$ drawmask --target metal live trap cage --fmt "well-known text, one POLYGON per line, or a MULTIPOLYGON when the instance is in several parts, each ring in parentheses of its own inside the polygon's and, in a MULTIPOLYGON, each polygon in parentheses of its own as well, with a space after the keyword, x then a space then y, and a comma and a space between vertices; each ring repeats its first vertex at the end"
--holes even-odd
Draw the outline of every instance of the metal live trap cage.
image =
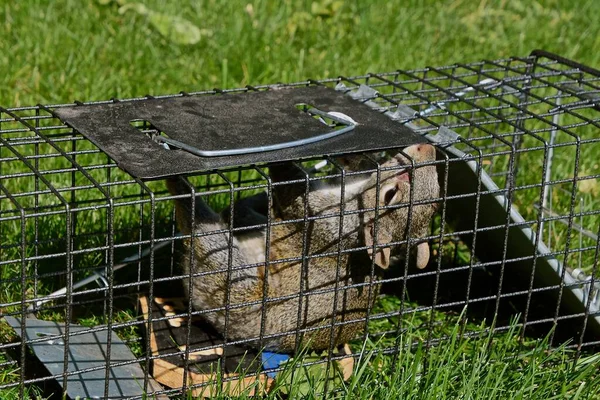
MULTIPOLYGON (((398 341, 416 318, 426 346, 443 343, 447 336, 436 315, 441 313, 483 320, 484 324, 466 325, 463 335, 501 334, 517 323, 523 336, 550 336, 551 345, 567 342, 576 352, 593 351, 600 342, 600 302, 597 279, 600 215, 600 166, 600 71, 540 50, 529 56, 361 76, 123 100, 0 109, 0 371, 10 377, 0 388, 24 396, 32 390, 61 393, 71 398, 129 398, 210 395, 230 384, 230 393, 268 391, 301 353, 314 355, 305 365, 322 365, 327 378, 334 371, 347 380, 368 336, 376 352, 393 356, 411 344, 398 341)), ((321 389, 334 390, 334 378, 321 389)))

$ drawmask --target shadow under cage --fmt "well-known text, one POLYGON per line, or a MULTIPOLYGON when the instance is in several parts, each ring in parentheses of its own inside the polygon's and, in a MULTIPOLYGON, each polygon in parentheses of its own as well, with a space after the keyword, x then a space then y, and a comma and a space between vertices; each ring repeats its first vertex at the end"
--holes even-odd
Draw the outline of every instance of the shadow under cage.
POLYGON ((582 351, 594 351, 600 340, 598 285, 599 167, 600 71, 548 53, 537 51, 526 57, 314 81, 101 102, 0 109, 0 305, 3 317, 0 369, 12 377, 0 389, 23 394, 63 392, 70 397, 175 397, 187 393, 209 396, 220 392, 258 394, 295 382, 312 380, 308 370, 322 378, 320 392, 336 391, 352 375, 357 360, 368 351, 394 357, 419 343, 426 349, 447 341, 455 324, 462 322, 460 336, 501 335, 517 326, 522 339, 547 336, 551 346, 567 342, 577 358, 582 351))

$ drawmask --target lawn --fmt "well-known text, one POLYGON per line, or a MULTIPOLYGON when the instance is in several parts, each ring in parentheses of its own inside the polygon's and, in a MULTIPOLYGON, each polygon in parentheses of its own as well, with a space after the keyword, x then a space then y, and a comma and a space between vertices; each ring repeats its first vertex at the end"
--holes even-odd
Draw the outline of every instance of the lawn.
MULTIPOLYGON (((541 48, 600 69, 600 2, 596 0, 570 1, 410 1, 262 0, 149 1, 117 0, 22 0, 0 5, 0 106, 7 107, 125 98, 212 89, 329 78, 499 58, 528 55, 532 49, 541 48)), ((466 322, 457 315, 440 313, 431 314, 438 328, 431 336, 449 336, 445 345, 429 349, 413 344, 425 341, 429 335, 418 329, 430 315, 414 313, 412 321, 403 321, 404 331, 400 338, 386 336, 373 342, 353 343, 358 348, 379 349, 397 345, 406 347, 398 358, 366 352, 350 381, 340 386, 342 393, 355 398, 542 398, 600 398, 600 375, 597 370, 598 356, 584 353, 575 363, 572 350, 560 347, 550 352, 546 340, 530 338, 520 341, 518 329, 473 339, 461 334, 466 322)), ((0 304, 16 300, 20 294, 15 285, 5 284, 0 294, 0 304)), ((0 366, 0 385, 18 380, 16 368, 0 366)), ((372 322, 374 330, 393 330, 399 322, 393 317, 372 322)), ((293 395, 315 397, 320 385, 292 388, 293 395)), ((380 312, 390 311, 399 304, 391 297, 379 301, 380 312)), ((18 387, 0 391, 0 398, 18 398, 18 387)), ((583 165, 597 165, 593 154, 584 154, 583 165)), ((468 324, 491 326, 492 321, 475 321, 468 324)), ((19 269, 0 277, 18 277, 19 269)), ((0 342, 10 336, 0 329, 0 342)), ((170 212, 163 202, 161 211, 165 216, 170 212)), ((95 220, 90 213, 90 231, 95 220)), ((61 231, 60 225, 48 229, 61 231)))
POLYGON ((267 83, 296 81, 421 67, 529 54, 532 49, 542 48, 596 67, 600 64, 600 55, 596 50, 600 44, 598 17, 599 4, 595 1, 449 1, 445 2, 411 1, 242 1, 183 1, 179 2, 147 1, 147 8, 167 15, 185 18, 200 29, 201 37, 195 45, 180 45, 161 36, 146 16, 131 10, 120 13, 117 2, 64 0, 54 1, 26 0, 6 3, 0 8, 0 67, 3 72, 0 99, 4 106, 65 103, 75 100, 94 100, 174 93, 219 87, 224 88, 267 83))

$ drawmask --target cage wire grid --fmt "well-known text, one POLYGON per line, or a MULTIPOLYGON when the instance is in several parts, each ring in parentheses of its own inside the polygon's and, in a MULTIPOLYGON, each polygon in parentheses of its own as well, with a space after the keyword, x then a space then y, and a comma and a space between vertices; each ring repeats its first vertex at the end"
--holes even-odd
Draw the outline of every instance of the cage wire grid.
MULTIPOLYGON (((206 91, 100 102, 9 108, 0 107, 0 306, 3 316, 20 318, 20 337, 24 337, 27 316, 54 321, 78 323, 86 328, 73 330, 66 323, 61 334, 20 341, 3 322, 0 369, 12 375, 12 380, 0 385, 0 390, 18 388, 22 396, 28 384, 43 385, 57 379, 66 393, 72 376, 100 370, 105 397, 109 395, 110 368, 138 364, 150 372, 152 362, 166 355, 151 355, 149 336, 142 333, 151 323, 221 311, 230 314, 231 304, 212 310, 188 310, 156 319, 150 311, 146 320, 138 307, 138 294, 146 294, 152 311, 156 285, 171 285, 192 277, 178 271, 181 241, 187 237, 177 232, 172 197, 161 181, 143 181, 122 171, 113 160, 75 130, 62 123, 55 111, 78 104, 104 104, 186 96, 243 95, 247 92, 320 85, 343 91, 423 136, 432 137, 444 128, 459 135, 437 137, 438 167, 442 192, 428 238, 432 254, 427 268, 418 271, 402 259, 380 279, 371 274, 374 283, 382 283, 382 294, 399 299, 399 308, 390 310, 376 306, 359 319, 371 339, 401 336, 410 317, 421 317, 425 348, 448 339, 434 313, 442 312, 458 316, 464 308, 469 319, 488 321, 486 327, 467 325, 462 335, 477 336, 508 331, 516 314, 522 337, 550 335, 550 343, 556 345, 567 339, 575 354, 597 348, 600 338, 589 325, 599 316, 598 279, 600 170, 596 154, 600 154, 600 72, 540 50, 529 56, 303 82, 206 91), (112 335, 107 335, 104 364, 68 371, 69 344, 78 334, 115 332, 134 351, 134 359, 116 361, 111 357, 112 335), (63 341, 65 347, 62 371, 43 376, 31 374, 27 346, 49 340, 63 341), (475 161, 476 190, 456 195, 450 188, 459 178, 448 173, 455 164, 475 161), (511 258, 509 229, 531 226, 536 252, 511 258), (517 210, 524 220, 516 222, 508 212, 492 225, 480 222, 488 217, 485 197, 503 196, 505 210, 517 210), (556 259, 565 267, 556 271, 561 281, 538 286, 535 265, 546 259, 556 259), (581 291, 581 310, 564 309, 563 299, 576 289, 581 291), (393 318, 395 329, 379 332, 371 324, 393 318), (473 225, 466 229, 448 216, 471 215, 473 225), (499 248, 500 259, 487 260, 482 255, 491 244, 499 248), (533 266, 520 277, 512 265, 528 261, 533 266), (500 242, 490 244, 483 239, 489 232, 499 235, 500 242), (450 155, 449 147, 462 151, 463 159, 450 155), (484 173, 497 187, 484 186, 484 173), (541 253, 538 244, 544 242, 547 252, 541 253)), ((234 201, 266 190, 268 205, 272 205, 273 185, 263 164, 202 173, 192 178, 196 193, 216 209, 233 208, 234 201)), ((294 183, 308 188, 308 183, 330 177, 345 180, 353 175, 328 156, 296 162, 309 173, 294 183), (314 171, 325 160, 329 166, 314 171)), ((153 391, 157 394, 175 395, 212 383, 191 384, 184 368, 183 387, 153 391)), ((190 367, 191 320, 186 319, 186 348, 172 353, 190 367)), ((329 353, 324 359, 307 363, 324 363, 358 356, 361 346, 353 346, 351 355, 329 353)), ((404 349, 397 340, 374 351, 394 355, 404 349)), ((372 156, 364 156, 374 173, 382 168, 372 156)), ((148 371, 140 384, 149 395, 152 391, 148 371)), ((278 299, 268 299, 266 288, 257 304, 263 306, 278 299)), ((280 223, 271 218, 258 228, 270 229, 280 223)), ((227 338, 227 321, 224 347, 246 343, 227 338)), ((317 328, 298 328, 289 334, 309 333, 317 328)), ((323 330, 354 321, 332 321, 323 330)), ((310 257, 299 255, 290 259, 306 264, 310 257)), ((258 227, 234 228, 231 222, 226 231, 235 232, 258 227)), ((227 355, 223 353, 219 371, 224 374, 227 355)), ((219 272, 232 275, 232 263, 219 272)), ((137 127, 147 134, 153 128, 142 124, 137 127)), ((311 220, 305 207, 303 224, 311 220)), ((299 288, 299 299, 310 295, 299 288)), ((341 248, 327 256, 342 256, 341 248)), ((262 341, 265 330, 263 317, 260 337, 262 341)), ((371 292, 373 283, 361 284, 371 292)), ((224 376, 221 383, 236 379, 224 376)))

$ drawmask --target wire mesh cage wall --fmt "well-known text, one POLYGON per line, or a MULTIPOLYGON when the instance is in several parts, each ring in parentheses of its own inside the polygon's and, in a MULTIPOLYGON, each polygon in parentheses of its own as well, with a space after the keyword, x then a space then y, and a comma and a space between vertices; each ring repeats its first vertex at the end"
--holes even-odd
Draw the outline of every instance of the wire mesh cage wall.
MULTIPOLYGON (((330 145, 321 155, 303 156, 223 167, 188 175, 188 181, 170 179, 171 194, 162 180, 147 181, 126 173, 110 156, 58 116, 70 104, 0 109, 0 305, 2 312, 2 371, 11 377, 0 389, 23 395, 39 389, 90 396, 90 390, 105 397, 177 396, 187 392, 209 394, 231 381, 241 390, 266 391, 285 366, 268 364, 259 350, 265 347, 269 354, 297 354, 306 348, 317 350, 318 356, 301 362, 345 373, 368 342, 371 350, 393 357, 415 343, 400 340, 411 329, 428 348, 448 339, 448 322, 468 318, 486 322, 465 325, 461 335, 501 334, 517 324, 523 337, 550 335, 550 344, 568 343, 576 352, 593 351, 600 341, 600 319, 597 283, 600 172, 595 154, 600 151, 600 72, 546 52, 533 52, 532 56, 315 81, 122 100, 129 103, 214 96, 248 96, 252 93, 320 86, 335 90, 417 134, 421 144, 383 147, 351 155, 330 145), (326 181, 325 191, 341 200, 314 204, 307 199, 326 181), (361 197, 370 178, 373 197, 365 200, 361 197), (387 221, 396 212, 402 222, 392 228, 387 221), (170 346, 160 350, 161 332, 165 332, 170 346), (259 377, 244 384, 239 376, 259 377), (396 179, 391 193, 386 178, 396 179), (137 388, 128 393, 126 380, 137 388), (98 359, 92 347, 103 349, 98 359), (360 200, 352 197, 358 186, 360 200)), ((338 114, 316 114, 304 106, 302 110, 337 129, 348 125, 338 114)), ((142 120, 132 123, 142 136, 162 136, 160 130, 142 120)), ((334 378, 321 389, 334 390, 334 378)), ((186 149, 170 148, 180 157, 186 149)))

